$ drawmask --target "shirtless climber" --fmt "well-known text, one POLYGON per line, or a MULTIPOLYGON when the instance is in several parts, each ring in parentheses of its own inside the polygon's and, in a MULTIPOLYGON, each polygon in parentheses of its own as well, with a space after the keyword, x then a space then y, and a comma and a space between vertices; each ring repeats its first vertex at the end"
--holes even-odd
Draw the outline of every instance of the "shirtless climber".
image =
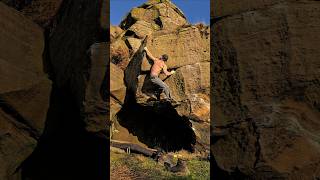
POLYGON ((159 86, 162 93, 163 90, 166 97, 166 100, 170 101, 172 100, 171 97, 170 90, 167 84, 166 84, 158 77, 162 69, 166 76, 169 76, 175 73, 173 70, 169 72, 167 71, 167 67, 165 63, 168 59, 168 55, 164 54, 159 58, 155 58, 145 46, 144 50, 145 50, 147 55, 153 62, 153 64, 151 68, 150 76, 151 82, 159 86))

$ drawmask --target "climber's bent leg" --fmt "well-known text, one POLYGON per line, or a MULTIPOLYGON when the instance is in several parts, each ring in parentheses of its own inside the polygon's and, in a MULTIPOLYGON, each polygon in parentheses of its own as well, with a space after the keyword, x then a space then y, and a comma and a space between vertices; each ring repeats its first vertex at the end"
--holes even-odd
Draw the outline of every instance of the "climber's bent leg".
POLYGON ((169 87, 163 82, 164 86, 163 85, 163 90, 166 96, 166 98, 171 99, 171 96, 169 87))
POLYGON ((162 91, 164 91, 166 98, 170 99, 171 97, 169 88, 159 77, 151 76, 151 82, 159 86, 162 91))

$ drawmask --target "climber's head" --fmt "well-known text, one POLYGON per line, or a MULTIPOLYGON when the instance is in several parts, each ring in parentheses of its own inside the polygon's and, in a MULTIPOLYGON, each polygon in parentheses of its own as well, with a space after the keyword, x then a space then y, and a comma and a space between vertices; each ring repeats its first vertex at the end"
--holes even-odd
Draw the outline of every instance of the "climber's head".
POLYGON ((167 54, 163 54, 160 58, 160 60, 161 60, 166 62, 168 59, 168 55, 167 54))

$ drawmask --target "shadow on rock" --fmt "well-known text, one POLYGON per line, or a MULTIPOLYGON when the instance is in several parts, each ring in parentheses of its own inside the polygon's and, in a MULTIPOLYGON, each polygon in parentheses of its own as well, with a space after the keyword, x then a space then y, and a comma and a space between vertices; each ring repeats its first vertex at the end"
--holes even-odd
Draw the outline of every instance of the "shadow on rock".
POLYGON ((133 134, 138 137, 140 141, 150 147, 155 148, 160 148, 166 151, 175 151, 183 149, 190 151, 194 151, 194 146, 196 142, 196 137, 194 132, 192 129, 192 125, 186 117, 180 116, 174 108, 169 102, 164 102, 155 101, 144 104, 134 104, 126 105, 118 112, 117 116, 121 125, 129 130, 129 132, 133 134))
POLYGON ((79 109, 72 98, 72 93, 65 90, 66 89, 60 90, 54 86, 51 95, 50 107, 48 111, 48 116, 45 129, 40 139, 36 148, 32 154, 22 165, 22 179, 34 180, 43 179, 49 180, 64 179, 107 179, 109 157, 108 153, 108 143, 107 139, 97 137, 85 131, 85 126, 81 120, 79 109))

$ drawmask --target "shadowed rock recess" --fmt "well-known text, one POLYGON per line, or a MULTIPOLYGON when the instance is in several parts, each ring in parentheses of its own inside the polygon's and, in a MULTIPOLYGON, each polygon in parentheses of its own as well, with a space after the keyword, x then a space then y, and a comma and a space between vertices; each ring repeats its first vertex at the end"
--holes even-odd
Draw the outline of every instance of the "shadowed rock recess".
POLYGON ((175 151, 183 149, 193 152, 199 152, 205 154, 209 154, 210 123, 209 90, 210 76, 209 27, 202 24, 193 25, 189 23, 181 10, 168 0, 150 0, 138 7, 133 8, 118 26, 110 26, 111 53, 110 76, 110 109, 111 129, 110 134, 112 139, 131 142, 146 147, 162 149, 166 151, 175 151), (168 68, 176 70, 177 73, 167 78, 160 76, 169 85, 173 97, 179 104, 174 106, 167 102, 155 100, 155 89, 150 80, 149 73, 152 62, 147 59, 143 50, 145 46, 157 57, 165 53, 169 55, 168 68))
POLYGON ((35 179, 107 179, 108 170, 108 125, 108 92, 109 86, 106 81, 108 77, 108 57, 109 49, 107 43, 109 37, 107 33, 108 23, 107 12, 109 3, 105 0, 61 0, 57 1, 47 0, 42 1, 38 0, 24 1, 12 0, 2 0, 0 4, 0 24, 6 25, 0 28, 0 85, 0 179, 6 180, 35 179))
POLYGON ((283 0, 258 1, 252 0, 245 2, 232 0, 224 1, 213 1, 213 11, 211 18, 213 56, 212 75, 212 108, 213 126, 228 133, 223 137, 212 136, 211 152, 216 162, 216 171, 230 179, 316 179, 320 178, 320 67, 319 55, 320 29, 320 1, 299 1, 283 0))

